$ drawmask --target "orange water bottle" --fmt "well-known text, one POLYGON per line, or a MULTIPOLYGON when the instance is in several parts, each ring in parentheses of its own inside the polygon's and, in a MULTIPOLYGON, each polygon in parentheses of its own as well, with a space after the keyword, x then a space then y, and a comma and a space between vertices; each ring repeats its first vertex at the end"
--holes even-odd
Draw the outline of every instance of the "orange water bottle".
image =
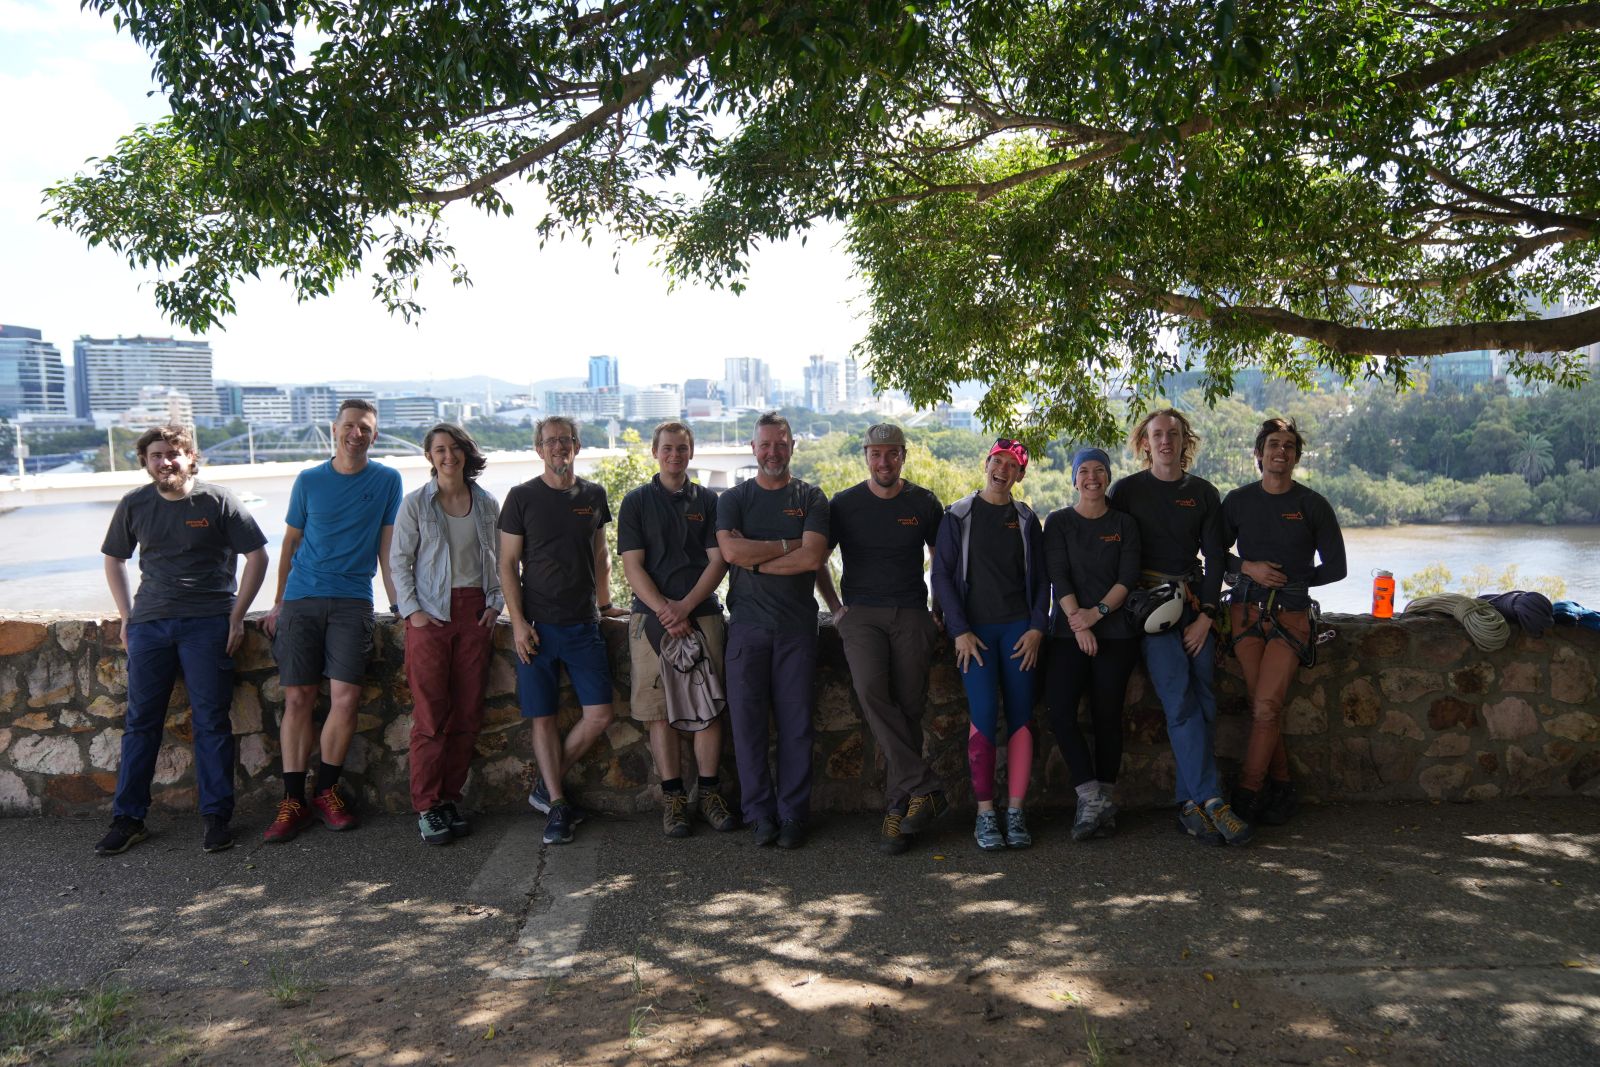
POLYGON ((1372 615, 1378 618, 1392 618, 1394 613, 1394 602, 1395 582, 1392 572, 1385 570, 1373 570, 1372 615))

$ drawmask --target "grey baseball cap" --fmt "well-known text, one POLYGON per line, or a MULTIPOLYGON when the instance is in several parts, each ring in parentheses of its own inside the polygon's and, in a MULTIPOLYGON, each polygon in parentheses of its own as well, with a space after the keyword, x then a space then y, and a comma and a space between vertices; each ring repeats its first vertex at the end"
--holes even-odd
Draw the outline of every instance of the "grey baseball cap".
POLYGON ((906 442, 903 430, 900 426, 889 423, 881 423, 872 425, 865 431, 863 447, 878 446, 897 446, 904 449, 906 442))

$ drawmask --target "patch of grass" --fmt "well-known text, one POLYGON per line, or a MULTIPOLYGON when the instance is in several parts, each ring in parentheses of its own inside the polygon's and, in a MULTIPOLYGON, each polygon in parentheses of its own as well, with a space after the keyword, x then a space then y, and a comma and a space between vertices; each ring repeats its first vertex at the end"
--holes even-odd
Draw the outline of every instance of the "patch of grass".
POLYGON ((649 1023, 656 1012, 654 1003, 635 1007, 630 1013, 628 1039, 626 1047, 630 1051, 649 1036, 649 1031, 654 1027, 649 1023))
POLYGON ((133 1019, 129 1013, 134 999, 129 991, 115 987, 76 991, 51 990, 19 992, 0 995, 0 1067, 32 1063, 78 1048, 84 1050, 75 1062, 107 1067, 133 1063, 163 1062, 182 1057, 189 1036, 179 1030, 162 1030, 133 1019))
POLYGON ((291 1051, 296 1067, 323 1067, 324 1062, 319 1049, 315 1042, 303 1036, 295 1036, 291 1046, 291 1051))
POLYGON ((267 980, 267 991, 280 1006, 289 1007, 305 1002, 314 994, 327 988, 325 984, 317 982, 304 976, 296 965, 280 959, 269 961, 267 980))

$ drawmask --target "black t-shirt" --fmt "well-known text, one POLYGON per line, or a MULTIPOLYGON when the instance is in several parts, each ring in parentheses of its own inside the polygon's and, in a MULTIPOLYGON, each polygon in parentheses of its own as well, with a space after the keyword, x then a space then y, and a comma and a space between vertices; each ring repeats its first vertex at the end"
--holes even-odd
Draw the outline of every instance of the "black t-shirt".
POLYGON ((1269 494, 1259 482, 1233 489, 1223 501, 1224 529, 1229 544, 1237 543, 1239 556, 1242 560, 1274 563, 1283 569, 1291 585, 1318 586, 1343 580, 1347 572, 1345 549, 1340 526, 1331 505, 1320 494, 1296 482, 1286 493, 1269 494))
MULTIPOLYGON (((829 506, 821 490, 794 477, 781 489, 765 490, 752 478, 723 493, 717 503, 717 530, 739 530, 746 539, 799 541, 805 532, 816 532, 827 538, 829 531, 829 506)), ((744 567, 731 567, 728 601, 731 622, 758 626, 782 633, 816 633, 818 623, 813 571, 794 575, 756 574, 744 567)))
POLYGON ((1027 582, 1024 537, 1020 516, 1013 504, 996 505, 983 500, 981 496, 973 499, 969 520, 968 589, 966 611, 971 625, 1008 623, 1027 618, 1030 612, 1027 582))
POLYGON ((933 548, 944 508, 932 492, 906 480, 897 496, 887 499, 876 496, 866 481, 836 494, 830 502, 830 545, 840 547, 843 566, 841 598, 846 606, 926 607, 928 600, 923 547, 933 548))
MULTIPOLYGON (((1113 586, 1122 584, 1131 591, 1138 587, 1141 553, 1138 523, 1130 515, 1111 509, 1096 519, 1085 518, 1070 507, 1054 511, 1043 526, 1047 566, 1052 585, 1052 634, 1068 636, 1071 630, 1058 601, 1069 593, 1075 596, 1080 607, 1092 607, 1103 601, 1113 586)), ((1108 638, 1136 636, 1127 612, 1118 609, 1103 617, 1094 628, 1095 635, 1108 638)))
MULTIPOLYGON (((622 501, 618 516, 618 553, 644 550, 644 569, 663 596, 678 601, 692 591, 709 563, 707 549, 716 548, 716 521, 717 495, 710 489, 689 481, 681 491, 673 492, 663 487, 658 474, 648 483, 629 492, 622 501)), ((694 610, 695 615, 721 614, 720 603, 713 592, 694 610)), ((635 594, 631 609, 636 613, 649 613, 649 607, 635 594)))
POLYGON ((540 476, 511 488, 500 513, 499 530, 523 537, 521 572, 522 613, 526 621, 566 625, 598 621, 593 541, 595 532, 612 520, 604 487, 579 477, 568 490, 552 489, 540 476))
POLYGON ((265 546, 266 539, 256 523, 228 488, 197 481, 186 498, 175 502, 162 497, 153 483, 127 493, 118 503, 102 546, 102 553, 126 561, 138 550, 141 577, 129 618, 130 624, 168 618, 190 618, 229 614, 234 607, 237 556, 265 546))
POLYGON ((1199 594, 1201 604, 1218 604, 1228 548, 1223 530, 1220 497, 1213 484, 1190 473, 1171 483, 1159 479, 1147 469, 1118 480, 1110 488, 1106 497, 1113 506, 1138 520, 1142 555, 1142 568, 1168 575, 1186 575, 1194 570, 1197 554, 1203 554, 1205 566, 1199 594))

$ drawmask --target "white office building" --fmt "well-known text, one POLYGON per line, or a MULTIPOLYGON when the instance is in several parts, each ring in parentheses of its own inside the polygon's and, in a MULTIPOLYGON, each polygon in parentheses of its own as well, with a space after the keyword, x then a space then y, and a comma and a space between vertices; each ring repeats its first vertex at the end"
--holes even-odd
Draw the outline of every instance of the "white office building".
POLYGON ((220 414, 213 377, 213 354, 208 342, 145 337, 100 339, 83 336, 74 343, 74 371, 77 389, 75 400, 79 417, 91 417, 96 412, 121 414, 141 403, 141 389, 174 390, 189 398, 195 418, 216 419, 220 414))
POLYGON ((23 413, 65 417, 69 415, 65 368, 58 347, 43 340, 40 330, 24 327, 0 325, 0 417, 12 419, 23 413))

